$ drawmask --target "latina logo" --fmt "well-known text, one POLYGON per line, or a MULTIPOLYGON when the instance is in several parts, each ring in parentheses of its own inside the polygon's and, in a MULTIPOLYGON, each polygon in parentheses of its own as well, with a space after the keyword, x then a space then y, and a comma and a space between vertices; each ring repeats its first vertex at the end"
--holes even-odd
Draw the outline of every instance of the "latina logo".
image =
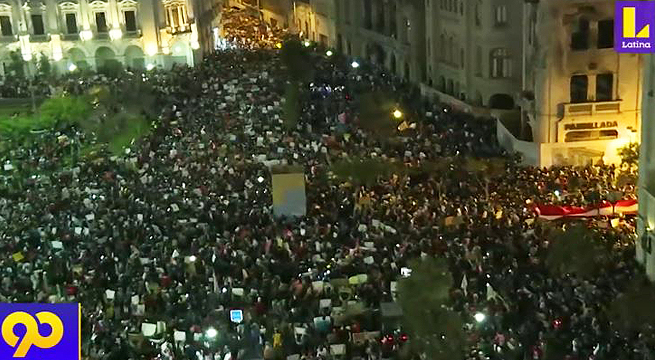
POLYGON ((655 52, 655 37, 652 31, 653 24, 655 21, 655 2, 629 1, 616 1, 615 14, 615 51, 623 53, 648 53, 655 52))

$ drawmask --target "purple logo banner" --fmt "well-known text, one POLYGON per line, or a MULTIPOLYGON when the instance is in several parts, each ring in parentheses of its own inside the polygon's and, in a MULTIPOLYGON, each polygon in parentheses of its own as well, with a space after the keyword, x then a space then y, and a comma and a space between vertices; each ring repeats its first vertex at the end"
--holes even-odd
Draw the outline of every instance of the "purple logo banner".
POLYGON ((647 1, 615 1, 615 50, 620 53, 650 53, 655 52, 655 2, 647 1))
POLYGON ((7 360, 16 359, 31 360, 55 359, 60 360, 81 360, 81 308, 79 304, 22 304, 0 303, 0 324, 1 328, 0 351, 0 360, 7 360))

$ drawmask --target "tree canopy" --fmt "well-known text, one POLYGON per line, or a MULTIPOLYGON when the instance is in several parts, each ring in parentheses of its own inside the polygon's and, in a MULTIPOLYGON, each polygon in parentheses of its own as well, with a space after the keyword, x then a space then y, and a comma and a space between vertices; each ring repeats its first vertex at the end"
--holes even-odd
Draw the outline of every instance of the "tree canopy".
POLYGON ((607 255, 601 243, 594 238, 595 234, 583 225, 575 225, 564 230, 558 229, 551 232, 550 237, 550 243, 546 259, 546 265, 551 273, 558 275, 567 274, 571 273, 583 277, 590 277, 596 275, 606 260, 607 255))

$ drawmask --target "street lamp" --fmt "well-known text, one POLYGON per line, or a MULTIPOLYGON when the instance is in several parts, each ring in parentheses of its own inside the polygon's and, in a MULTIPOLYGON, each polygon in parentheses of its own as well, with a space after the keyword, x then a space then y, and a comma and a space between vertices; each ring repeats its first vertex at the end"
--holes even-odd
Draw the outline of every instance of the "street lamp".
POLYGON ((309 47, 311 45, 310 41, 306 40, 305 40, 303 44, 304 44, 305 47, 309 47))
POLYGON ((477 323, 481 323, 486 319, 486 315, 480 312, 478 312, 474 315, 474 319, 475 319, 477 323))
POLYGON ((333 54, 334 53, 330 50, 327 50, 326 52, 326 56, 331 57, 333 54))
POLYGON ((351 67, 356 69, 357 68, 361 65, 356 61, 354 61, 351 63, 351 67))
POLYGON ((146 65, 146 69, 149 71, 153 70, 155 66, 153 66, 155 65, 150 63, 146 65))
POLYGON ((206 332, 205 334, 207 338, 212 339, 214 339, 217 335, 217 330, 214 328, 209 328, 206 332))
POLYGON ((403 114, 399 109, 396 109, 393 113, 394 118, 398 119, 402 118, 403 114))
POLYGON ((77 66, 74 64, 70 64, 68 68, 69 71, 72 72, 73 72, 77 70, 77 66))
POLYGON ((189 257, 189 261, 191 262, 195 262, 197 258, 195 257, 197 256, 193 255, 189 257))

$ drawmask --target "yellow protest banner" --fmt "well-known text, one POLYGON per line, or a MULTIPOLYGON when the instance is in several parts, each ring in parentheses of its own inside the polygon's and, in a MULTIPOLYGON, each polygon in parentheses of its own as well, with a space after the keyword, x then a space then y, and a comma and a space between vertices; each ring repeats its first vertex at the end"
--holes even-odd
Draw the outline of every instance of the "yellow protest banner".
POLYGON ((18 253, 14 253, 12 256, 14 260, 14 261, 19 262, 23 260, 24 258, 24 254, 23 256, 22 252, 16 252, 18 253))

